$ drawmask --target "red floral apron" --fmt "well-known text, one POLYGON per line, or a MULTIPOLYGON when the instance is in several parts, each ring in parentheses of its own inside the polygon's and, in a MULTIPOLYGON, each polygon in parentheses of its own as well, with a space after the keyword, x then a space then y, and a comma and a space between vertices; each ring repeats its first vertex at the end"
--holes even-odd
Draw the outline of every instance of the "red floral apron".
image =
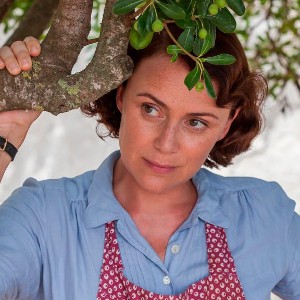
POLYGON ((151 299, 156 300, 196 300, 200 299, 213 300, 244 300, 245 298, 241 284, 237 276, 234 262, 228 247, 225 231, 223 228, 215 226, 205 222, 206 231, 207 249, 207 253, 209 268, 209 276, 189 286, 183 293, 175 295, 161 295, 146 290, 130 282, 123 274, 123 266, 115 230, 114 222, 110 222, 106 224, 103 260, 100 277, 100 281, 97 296, 97 300, 109 300, 113 299, 120 300, 128 300, 132 299, 145 300, 151 299))

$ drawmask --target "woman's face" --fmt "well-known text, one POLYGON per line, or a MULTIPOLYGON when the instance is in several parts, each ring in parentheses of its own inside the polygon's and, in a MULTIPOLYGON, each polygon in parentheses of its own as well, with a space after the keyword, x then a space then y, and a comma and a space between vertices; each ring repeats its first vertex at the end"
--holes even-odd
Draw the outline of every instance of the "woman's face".
POLYGON ((169 57, 165 55, 161 55, 148 58, 140 63, 132 76, 128 81, 126 87, 119 87, 117 95, 117 105, 122 115, 119 136, 121 156, 118 166, 118 170, 135 184, 145 190, 156 193, 162 193, 175 188, 179 188, 190 180, 203 164, 216 142, 224 137, 228 131, 232 121, 229 117, 229 109, 219 108, 215 105, 215 100, 209 97, 206 91, 200 93, 194 90, 189 91, 184 84, 184 79, 188 73, 187 67, 181 62, 171 63, 169 57))

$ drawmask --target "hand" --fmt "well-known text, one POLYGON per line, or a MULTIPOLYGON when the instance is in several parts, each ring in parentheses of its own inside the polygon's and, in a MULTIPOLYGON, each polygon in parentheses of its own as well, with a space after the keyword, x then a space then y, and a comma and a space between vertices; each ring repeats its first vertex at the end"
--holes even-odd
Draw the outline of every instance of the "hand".
POLYGON ((31 58, 39 55, 41 51, 41 47, 39 42, 36 38, 32 37, 27 37, 22 41, 17 41, 12 44, 11 47, 5 46, 0 49, 0 69, 6 68, 10 74, 15 75, 19 74, 22 71, 26 71, 32 68, 32 62, 31 58))
MULTIPOLYGON (((7 46, 0 48, 0 69, 7 69, 10 74, 15 75, 19 74, 22 70, 25 71, 31 69, 32 65, 32 56, 38 56, 41 51, 41 47, 39 41, 33 37, 27 37, 22 41, 17 41, 12 44, 11 47, 7 47, 7 46)), ((16 111, 0 112, 0 135, 8 139, 8 141, 18 148, 23 142, 26 136, 28 130, 32 123, 37 119, 41 112, 35 111, 26 111, 14 110, 16 111)))
MULTIPOLYGON (((0 135, 5 138, 18 149, 23 142, 32 123, 37 119, 41 112, 35 111, 26 111, 14 110, 16 111, 0 112, 0 135)), ((11 158, 9 154, 4 151, 0 151, 0 183, 6 170, 6 169, 10 162, 11 158)))

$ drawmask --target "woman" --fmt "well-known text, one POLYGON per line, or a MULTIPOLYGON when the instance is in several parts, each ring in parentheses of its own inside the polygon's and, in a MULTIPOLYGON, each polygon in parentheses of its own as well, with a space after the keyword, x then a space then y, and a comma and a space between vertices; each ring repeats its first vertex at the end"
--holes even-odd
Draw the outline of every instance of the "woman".
MULTIPOLYGON (((206 66, 213 79, 218 95, 218 100, 211 99, 206 92, 188 91, 183 82, 193 64, 186 56, 171 64, 165 50, 170 41, 164 33, 157 35, 149 48, 136 52, 129 50, 135 64, 133 76, 123 85, 84 109, 88 115, 99 115, 99 123, 105 124, 111 136, 119 137, 120 151, 110 155, 96 171, 91 171, 77 177, 39 182, 31 178, 0 207, 0 299, 248 299, 269 299, 271 291, 286 299, 300 299, 300 218, 294 211, 294 202, 289 199, 278 185, 251 178, 222 178, 201 167, 227 166, 235 156, 247 150, 261 127, 260 106, 265 96, 266 86, 261 75, 250 72, 242 47, 234 34, 226 35, 218 32, 215 48, 207 56, 228 52, 237 58, 237 63, 229 66, 206 66)), ((8 119, 2 124, 0 134, 17 147, 21 144, 32 121, 37 117, 38 113, 10 112, 2 115, 8 119), (12 118, 23 130, 11 129, 12 118)), ((31 66, 22 67, 22 59, 28 60, 33 47, 38 47, 37 41, 29 37, 24 43, 13 44, 12 49, 0 49, 3 65, 14 74, 31 66)), ((0 155, 3 172, 10 159, 3 151, 0 155)))

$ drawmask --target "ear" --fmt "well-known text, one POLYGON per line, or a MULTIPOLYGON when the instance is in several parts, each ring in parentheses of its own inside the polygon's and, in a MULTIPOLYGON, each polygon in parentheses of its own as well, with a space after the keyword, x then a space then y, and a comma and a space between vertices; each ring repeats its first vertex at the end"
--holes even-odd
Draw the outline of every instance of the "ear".
POLYGON ((117 88, 116 101, 117 108, 119 109, 120 113, 122 113, 122 112, 123 96, 125 88, 124 88, 123 84, 121 85, 117 88))
POLYGON ((239 113, 240 109, 238 109, 240 108, 236 109, 233 116, 229 118, 228 119, 225 127, 221 135, 218 140, 219 141, 221 140, 226 136, 230 129, 232 123, 235 119, 239 113))

